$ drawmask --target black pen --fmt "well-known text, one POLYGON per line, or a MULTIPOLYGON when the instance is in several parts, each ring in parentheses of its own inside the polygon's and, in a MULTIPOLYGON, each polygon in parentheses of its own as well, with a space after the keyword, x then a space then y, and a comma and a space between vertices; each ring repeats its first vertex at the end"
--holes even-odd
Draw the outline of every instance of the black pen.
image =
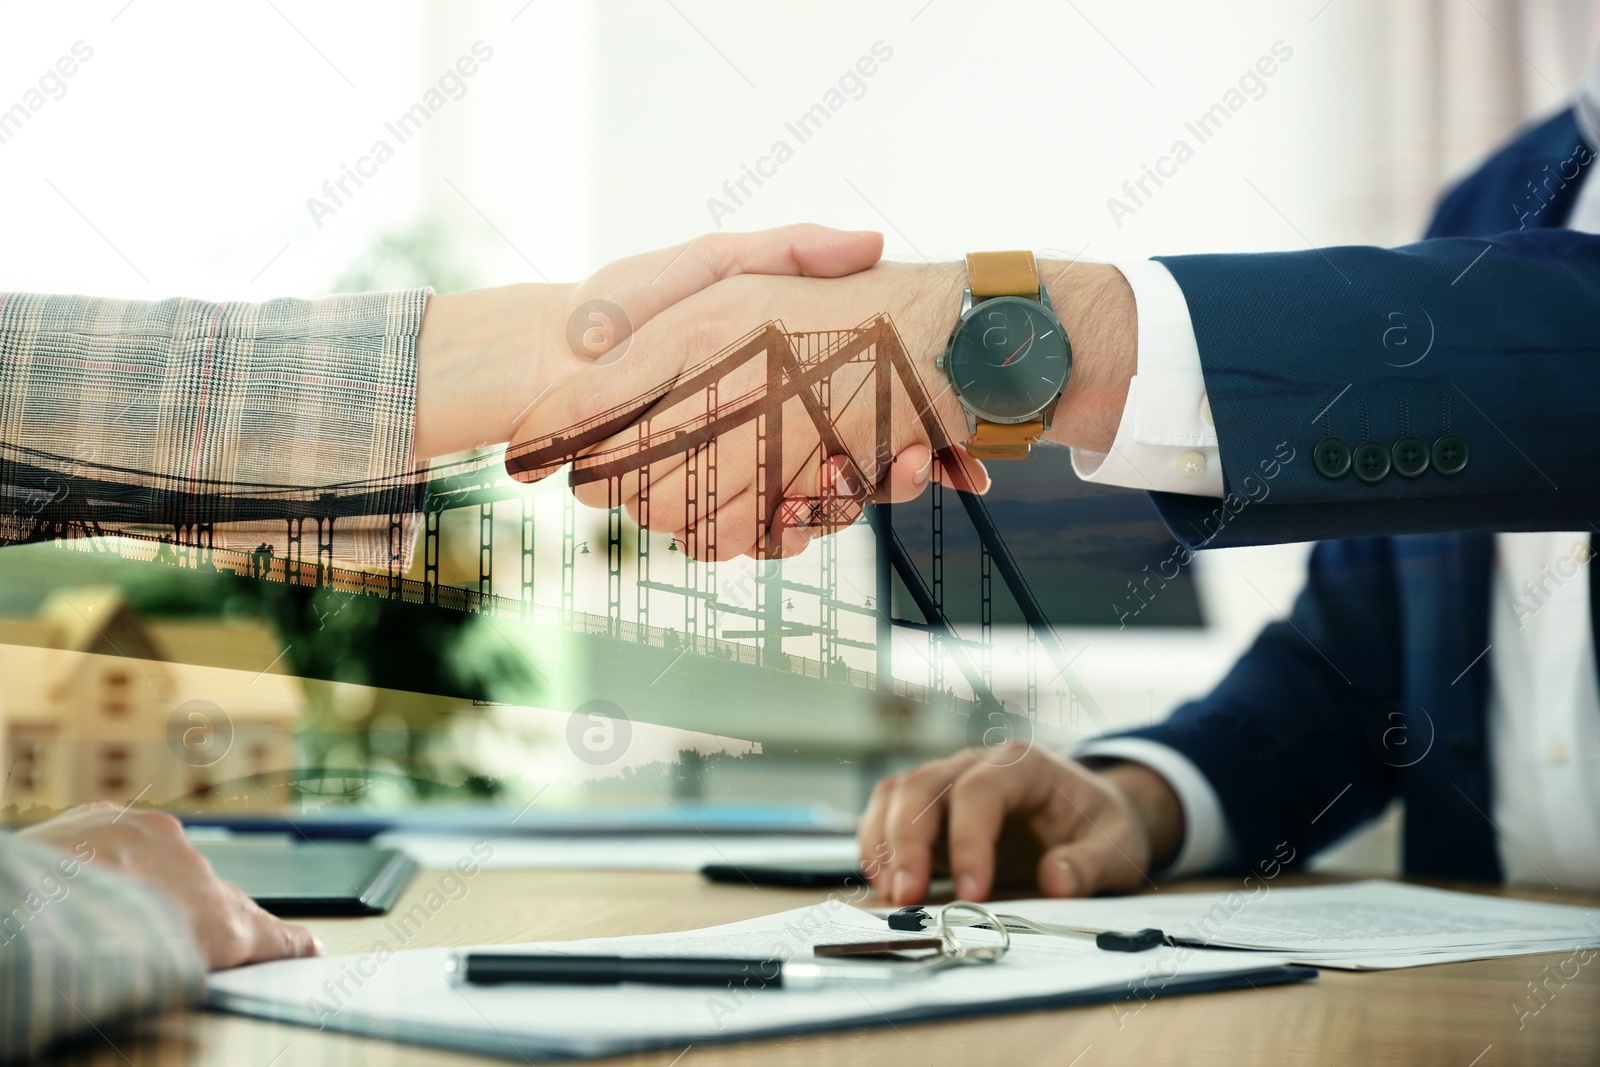
POLYGON ((446 968, 455 979, 474 985, 493 985, 523 983, 597 985, 635 983, 658 985, 806 989, 858 981, 887 982, 932 974, 940 960, 910 962, 848 961, 803 959, 786 962, 774 959, 703 957, 634 957, 564 954, 468 953, 450 958, 446 968))

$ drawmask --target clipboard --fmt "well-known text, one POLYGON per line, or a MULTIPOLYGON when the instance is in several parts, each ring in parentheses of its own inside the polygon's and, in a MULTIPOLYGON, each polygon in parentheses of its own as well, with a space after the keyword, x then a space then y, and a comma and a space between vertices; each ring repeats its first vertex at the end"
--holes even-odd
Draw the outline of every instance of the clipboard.
POLYGON ((888 933, 882 918, 845 905, 821 918, 816 905, 716 927, 661 934, 460 948, 431 948, 396 952, 378 966, 375 956, 296 959, 213 973, 208 979, 208 1005, 216 1010, 524 1062, 553 1057, 585 1058, 831 1031, 1101 1004, 1121 1004, 1129 1014, 1156 997, 1311 981, 1317 971, 1243 953, 1203 950, 1171 974, 1143 954, 1108 952, 1054 938, 1061 948, 1014 944, 1006 962, 992 966, 954 967, 918 981, 812 990, 683 987, 630 984, 607 985, 473 986, 457 984, 450 976, 450 960, 471 951, 616 956, 727 956, 771 951, 773 945, 882 941, 888 933), (344 974, 370 972, 371 977, 342 989, 330 981, 344 974), (325 981, 340 994, 333 999, 322 993, 325 981), (1033 963, 1015 957, 1025 950, 1034 955, 1033 963))

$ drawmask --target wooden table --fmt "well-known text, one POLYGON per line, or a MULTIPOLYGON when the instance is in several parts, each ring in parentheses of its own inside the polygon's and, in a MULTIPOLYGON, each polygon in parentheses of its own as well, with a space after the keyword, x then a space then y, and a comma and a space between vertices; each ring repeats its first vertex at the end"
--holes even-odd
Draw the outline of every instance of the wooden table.
MULTIPOLYGON (((961 1067, 976 1065, 1086 1067, 1115 1064, 1436 1065, 1443 1067, 1502 1067, 1506 1065, 1600 1064, 1600 958, 1564 965, 1570 980, 1551 979, 1542 1009, 1519 1020, 1518 1013, 1538 1006, 1528 987, 1556 973, 1573 953, 1366 973, 1327 970, 1313 983, 1155 1000, 1122 1021, 1105 1006, 873 1029, 662 1052, 604 1061, 694 1067, 716 1064, 901 1064, 961 1067)), ((751 917, 816 902, 826 893, 710 885, 685 872, 485 870, 468 883, 464 897, 444 902, 409 942, 409 947, 520 941, 677 930, 751 917)), ((56 1053, 51 1060, 111 1065, 225 1064, 229 1067, 288 1067, 292 1064, 344 1065, 481 1064, 505 1062, 217 1014, 181 1011, 145 1021, 56 1053)), ((384 918, 310 922, 332 953, 367 953, 378 938, 395 944, 384 918)), ((400 913, 440 886, 438 872, 423 872, 395 910, 400 913)), ((1570 903, 1600 904, 1600 894, 1514 892, 1519 896, 1570 903)), ((1234 882, 1196 882, 1162 890, 1234 888, 1234 882)), ((1279 884, 1306 884, 1314 878, 1284 876, 1279 884)))

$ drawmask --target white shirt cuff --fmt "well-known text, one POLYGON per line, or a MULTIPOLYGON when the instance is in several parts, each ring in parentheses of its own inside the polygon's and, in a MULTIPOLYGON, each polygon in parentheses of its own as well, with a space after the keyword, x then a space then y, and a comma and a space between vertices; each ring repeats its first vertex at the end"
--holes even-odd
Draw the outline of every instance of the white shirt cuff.
POLYGON ((1177 856, 1172 864, 1154 877, 1169 879, 1203 872, 1231 862, 1235 856, 1235 848, 1215 789, 1195 764, 1180 752, 1162 743, 1144 738, 1121 737, 1087 741, 1072 753, 1075 758, 1101 757, 1140 763, 1163 777, 1178 795, 1185 817, 1185 836, 1177 856))
POLYGON ((1127 401, 1109 454, 1074 448, 1072 455, 1075 472, 1086 481, 1139 489, 1215 497, 1223 496, 1222 472, 1196 338, 1183 293, 1168 270, 1156 260, 1112 264, 1123 274, 1135 296, 1138 335, 1137 374, 1130 380, 1127 401))

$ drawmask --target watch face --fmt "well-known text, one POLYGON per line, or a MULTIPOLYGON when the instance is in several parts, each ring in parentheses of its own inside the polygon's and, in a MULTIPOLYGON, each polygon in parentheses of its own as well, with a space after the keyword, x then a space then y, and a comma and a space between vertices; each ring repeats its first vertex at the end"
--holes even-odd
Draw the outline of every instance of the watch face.
POLYGON ((1036 299, 1002 295, 975 304, 959 324, 950 346, 946 366, 960 398, 979 416, 996 421, 1021 421, 1042 411, 1064 387, 1070 365, 1070 346, 1058 319, 1036 299))

